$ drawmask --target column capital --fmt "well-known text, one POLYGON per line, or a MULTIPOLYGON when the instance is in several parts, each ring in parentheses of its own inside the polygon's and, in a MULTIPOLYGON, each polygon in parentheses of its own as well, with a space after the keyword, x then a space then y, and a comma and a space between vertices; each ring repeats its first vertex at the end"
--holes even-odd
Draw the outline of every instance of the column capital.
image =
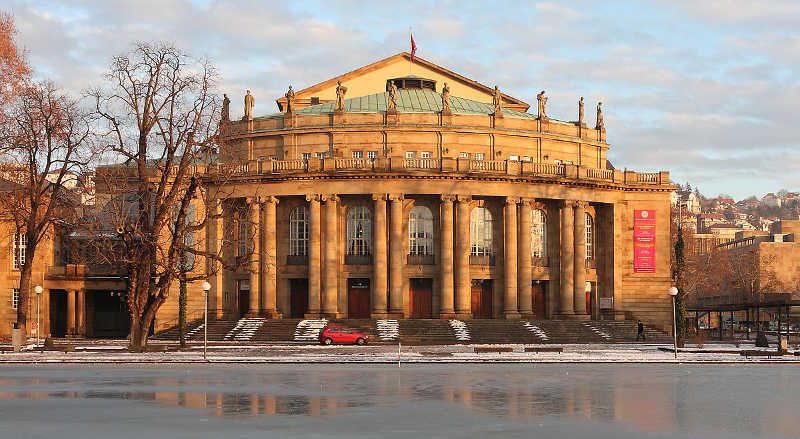
POLYGON ((531 198, 521 197, 519 201, 520 205, 523 205, 531 207, 536 203, 536 199, 535 198, 531 198))
POLYGON ((337 202, 340 200, 339 196, 336 194, 321 194, 319 197, 320 201, 322 201, 329 202, 327 201, 337 202))
POLYGON ((569 208, 573 208, 574 206, 574 200, 566 200, 566 199, 561 201, 561 207, 569 208))
POLYGON ((395 202, 404 200, 404 194, 388 194, 388 200, 395 202))
POLYGON ((507 205, 511 205, 511 204, 515 205, 519 203, 520 203, 520 197, 513 197, 507 196, 505 200, 505 204, 507 205))
POLYGON ((372 200, 377 201, 386 201, 388 197, 387 194, 372 194, 371 196, 372 200))
POLYGON ((273 204, 271 203, 278 204, 279 202, 279 200, 277 196, 275 196, 269 195, 271 196, 266 196, 262 198, 262 202, 264 203, 268 203, 273 204))
POLYGON ((305 200, 308 202, 315 201, 320 202, 322 196, 319 194, 306 194, 305 196, 305 200))
POLYGON ((576 208, 581 209, 585 209, 588 203, 586 201, 580 200, 576 200, 574 201, 573 202, 573 207, 576 208))
POLYGON ((452 202, 456 200, 456 195, 452 194, 442 194, 440 195, 441 201, 443 201, 452 202))
POLYGON ((472 201, 472 199, 471 195, 461 194, 457 194, 456 196, 456 200, 461 203, 468 203, 472 201))

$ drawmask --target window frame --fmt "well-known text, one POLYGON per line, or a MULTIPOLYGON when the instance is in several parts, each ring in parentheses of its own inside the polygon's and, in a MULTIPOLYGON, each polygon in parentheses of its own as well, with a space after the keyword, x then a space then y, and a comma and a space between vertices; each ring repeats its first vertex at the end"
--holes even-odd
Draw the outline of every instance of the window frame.
POLYGON ((431 210, 426 206, 419 205, 413 207, 409 213, 408 220, 408 233, 409 255, 434 256, 434 240, 433 215, 431 210))
POLYGON ((547 213, 542 209, 531 209, 531 256, 537 258, 542 258, 547 257, 547 213))
POLYGON ((27 234, 19 232, 15 232, 12 238, 13 239, 12 262, 12 270, 20 270, 26 261, 27 241, 27 234))
POLYGON ((370 209, 362 204, 349 207, 346 214, 346 255, 371 256, 372 234, 372 217, 370 209), (360 232, 360 236, 356 235, 360 232), (359 232, 359 225, 361 228, 359 232))
POLYGON ((589 212, 585 212, 585 260, 594 260, 594 223, 593 218, 589 212))
POLYGON ((20 289, 18 288, 13 288, 12 292, 12 296, 11 309, 14 310, 18 310, 19 308, 20 294, 20 289))
POLYGON ((488 208, 479 206, 472 209, 470 213, 470 256, 488 256, 490 257, 494 255, 493 243, 493 216, 488 208))
POLYGON ((289 256, 308 256, 309 240, 309 208, 303 204, 292 209, 289 216, 289 256))

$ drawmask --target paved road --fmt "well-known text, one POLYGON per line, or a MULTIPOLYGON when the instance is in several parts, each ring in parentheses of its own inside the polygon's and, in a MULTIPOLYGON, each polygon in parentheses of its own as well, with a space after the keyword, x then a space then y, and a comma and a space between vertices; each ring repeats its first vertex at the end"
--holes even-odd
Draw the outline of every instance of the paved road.
POLYGON ((676 365, 461 365, 419 365, 400 368, 382 365, 231 365, 93 366, 75 365, 47 366, 0 366, 0 436, 5 439, 20 438, 271 438, 315 437, 344 438, 484 437, 587 438, 667 438, 678 437, 727 438, 800 437, 797 415, 800 409, 800 368, 789 365, 738 365, 734 366, 676 365))

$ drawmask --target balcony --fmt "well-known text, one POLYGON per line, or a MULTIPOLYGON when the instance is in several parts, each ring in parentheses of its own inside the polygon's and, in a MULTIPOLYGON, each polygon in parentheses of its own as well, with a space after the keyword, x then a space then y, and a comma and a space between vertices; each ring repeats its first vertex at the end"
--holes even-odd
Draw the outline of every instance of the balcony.
POLYGON ((435 259, 434 255, 410 254, 407 257, 407 265, 435 265, 435 259))
POLYGON ((288 255, 286 258, 286 265, 307 265, 308 263, 308 256, 306 255, 288 255))
POLYGON ((470 265, 474 265, 493 266, 495 265, 495 260, 494 255, 470 255, 469 261, 470 265))
POLYGON ((345 265, 372 265, 372 255, 356 255, 347 254, 345 257, 345 265))

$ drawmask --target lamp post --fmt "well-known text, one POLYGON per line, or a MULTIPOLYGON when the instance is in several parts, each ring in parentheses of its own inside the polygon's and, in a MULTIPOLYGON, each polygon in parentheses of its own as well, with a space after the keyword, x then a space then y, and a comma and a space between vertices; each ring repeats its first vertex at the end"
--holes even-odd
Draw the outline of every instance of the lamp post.
POLYGON ((204 292, 205 299, 204 310, 204 347, 203 352, 204 360, 208 361, 207 360, 207 336, 208 314, 208 294, 211 288, 211 284, 207 281, 204 281, 201 286, 204 292))
POLYGON ((679 292, 677 288, 673 286, 669 289, 669 293, 671 297, 672 303, 672 314, 673 332, 674 352, 674 356, 677 360, 677 327, 675 305, 676 297, 679 292))
POLYGON ((43 291, 43 290, 42 286, 38 285, 34 288, 34 290, 37 296, 37 346, 39 346, 40 342, 40 298, 43 291))

